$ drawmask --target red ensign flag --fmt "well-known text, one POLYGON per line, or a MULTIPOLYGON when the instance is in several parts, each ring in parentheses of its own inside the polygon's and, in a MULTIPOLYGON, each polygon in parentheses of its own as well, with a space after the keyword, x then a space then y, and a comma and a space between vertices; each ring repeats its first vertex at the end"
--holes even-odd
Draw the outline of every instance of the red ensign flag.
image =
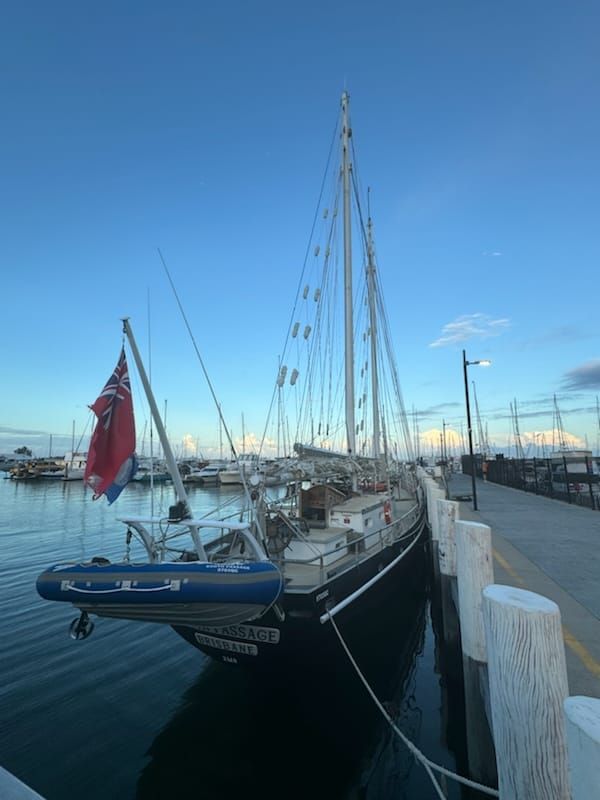
POLYGON ((135 472, 137 465, 134 453, 135 449, 135 427, 131 389, 125 351, 123 347, 116 367, 95 403, 91 407, 98 419, 89 448, 84 479, 85 483, 93 489, 95 498, 105 493, 110 504, 114 501, 135 472))

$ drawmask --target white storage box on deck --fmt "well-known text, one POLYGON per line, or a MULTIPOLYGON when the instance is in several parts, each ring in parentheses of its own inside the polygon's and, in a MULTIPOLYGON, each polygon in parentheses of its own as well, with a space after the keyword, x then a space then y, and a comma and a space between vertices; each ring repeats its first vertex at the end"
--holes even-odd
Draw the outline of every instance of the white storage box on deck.
POLYGON ((347 538, 347 530, 337 528, 313 532, 307 536, 308 541, 293 539, 286 551, 286 558, 293 560, 307 560, 314 558, 314 566, 320 566, 319 554, 323 556, 322 565, 328 565, 348 553, 347 538))

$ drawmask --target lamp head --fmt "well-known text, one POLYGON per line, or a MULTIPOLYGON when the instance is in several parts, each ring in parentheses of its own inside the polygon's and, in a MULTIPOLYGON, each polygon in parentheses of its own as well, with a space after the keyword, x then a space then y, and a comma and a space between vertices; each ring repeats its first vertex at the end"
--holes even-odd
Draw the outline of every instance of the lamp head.
POLYGON ((468 365, 490 366, 492 362, 490 360, 484 359, 485 360, 468 361, 464 362, 468 365))

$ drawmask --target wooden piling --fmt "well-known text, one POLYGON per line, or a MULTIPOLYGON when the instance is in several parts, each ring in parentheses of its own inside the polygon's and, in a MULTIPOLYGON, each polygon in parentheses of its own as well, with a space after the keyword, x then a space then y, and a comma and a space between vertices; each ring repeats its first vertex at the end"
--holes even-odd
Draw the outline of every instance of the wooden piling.
POLYGON ((458 502, 442 499, 437 499, 439 528, 438 557, 440 576, 440 589, 444 640, 446 647, 456 651, 460 659, 460 651, 458 647, 460 632, 457 604, 455 600, 456 592, 456 558, 455 525, 459 515, 459 506, 458 502))
POLYGON ((456 544, 456 561, 464 691, 465 701, 465 722, 469 770, 473 778, 490 786, 497 781, 496 757, 491 728, 490 713, 485 701, 489 698, 487 670, 487 652, 483 614, 483 589, 494 581, 491 538, 491 528, 480 523, 457 520, 455 524, 456 544))
POLYGON ((445 491, 436 484, 429 488, 428 502, 430 503, 430 517, 431 537, 433 542, 439 542, 440 532, 439 511, 437 501, 445 499, 445 491))
POLYGON ((600 699, 581 696, 575 696, 565 699, 564 706, 568 750, 569 772, 572 795, 572 800, 589 800, 600 797, 600 699))
POLYGON ((455 528, 456 522, 459 518, 459 503, 455 501, 451 501, 443 499, 438 499, 438 519, 439 547, 438 554, 441 574, 452 577, 456 577, 456 535, 455 528))
POLYGON ((428 476, 425 480, 426 502, 426 506, 427 518, 430 531, 430 554, 434 581, 437 585, 439 580, 438 544, 439 536, 439 521, 437 503, 437 499, 445 499, 445 492, 439 486, 437 482, 428 476))
POLYGON ((501 800, 570 800, 565 726, 563 704, 568 694, 566 666, 559 608, 552 600, 528 591, 507 586, 491 585, 483 590, 483 606, 488 666, 491 712, 501 800))
POLYGON ((494 582, 491 537, 491 530, 488 525, 460 520, 455 522, 456 536, 456 559, 461 636, 463 653, 475 661, 484 664, 487 660, 482 605, 482 592, 485 587, 494 582))

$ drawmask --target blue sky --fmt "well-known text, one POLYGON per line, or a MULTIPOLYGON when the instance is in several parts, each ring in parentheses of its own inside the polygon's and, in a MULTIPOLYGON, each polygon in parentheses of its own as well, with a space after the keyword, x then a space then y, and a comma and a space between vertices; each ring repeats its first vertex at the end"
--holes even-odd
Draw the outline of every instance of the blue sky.
POLYGON ((2 333, 0 349, 5 381, 0 397, 0 452, 28 443, 43 455, 52 433, 55 451, 70 446, 73 422, 78 439, 89 420, 88 410, 116 362, 121 342, 119 317, 130 316, 143 353, 152 355, 152 379, 159 406, 167 401, 169 433, 175 442, 191 436, 206 453, 219 441, 216 415, 157 253, 162 249, 233 434, 240 436, 243 413, 247 432, 259 434, 263 425, 342 89, 348 88, 361 175, 371 186, 379 269, 386 292, 406 406, 418 412, 420 432, 436 441, 443 422, 456 432, 464 421, 463 347, 469 359, 492 359, 490 369, 469 368, 489 440, 502 451, 511 432, 510 403, 518 402, 520 430, 526 442, 551 437, 555 393, 566 432, 597 451, 596 399, 600 391, 598 332, 600 53, 597 44, 600 8, 593 2, 462 2, 284 3, 280 2, 66 3, 21 3, 5 8, 0 32, 2 281, 2 333))

